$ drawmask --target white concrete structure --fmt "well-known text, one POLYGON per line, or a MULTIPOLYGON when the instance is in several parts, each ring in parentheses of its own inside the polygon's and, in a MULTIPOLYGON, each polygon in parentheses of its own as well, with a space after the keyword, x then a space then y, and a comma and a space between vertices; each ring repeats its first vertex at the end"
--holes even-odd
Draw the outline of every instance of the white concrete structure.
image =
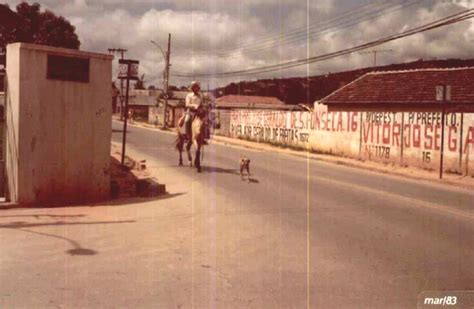
POLYGON ((46 206, 58 203, 70 203, 104 199, 109 196, 110 184, 111 95, 112 65, 113 56, 59 48, 20 43, 15 43, 7 46, 7 69, 6 132, 6 172, 9 197, 12 202, 24 204, 42 204, 46 206))

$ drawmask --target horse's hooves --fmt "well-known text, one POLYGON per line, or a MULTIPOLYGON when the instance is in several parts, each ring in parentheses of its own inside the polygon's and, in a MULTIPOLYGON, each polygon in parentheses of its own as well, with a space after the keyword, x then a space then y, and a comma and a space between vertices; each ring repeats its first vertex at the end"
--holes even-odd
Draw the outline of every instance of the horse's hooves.
POLYGON ((201 168, 197 168, 197 173, 201 173, 201 168))
POLYGON ((181 162, 180 161, 179 166, 183 166, 183 163, 181 162))

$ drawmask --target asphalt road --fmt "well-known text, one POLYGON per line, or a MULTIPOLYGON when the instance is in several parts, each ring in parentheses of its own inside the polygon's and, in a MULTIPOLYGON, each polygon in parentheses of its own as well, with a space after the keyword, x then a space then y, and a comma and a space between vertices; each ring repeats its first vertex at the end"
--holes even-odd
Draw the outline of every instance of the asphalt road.
MULTIPOLYGON (((202 246, 208 261, 216 270, 200 281, 193 280, 193 303, 221 307, 219 301, 234 301, 235 306, 262 308, 282 307, 287 308, 366 308, 414 308, 417 297, 423 291, 440 290, 447 291, 474 290, 474 194, 457 188, 385 175, 289 155, 279 152, 257 151, 211 143, 205 150, 203 163, 204 171, 200 174, 187 167, 177 167, 178 157, 173 148, 174 136, 153 130, 131 127, 127 137, 129 146, 147 158, 155 158, 158 171, 163 168, 162 179, 166 184, 165 170, 172 171, 179 182, 193 210, 193 246, 202 246), (242 155, 251 159, 251 183, 241 181, 237 173, 239 159, 242 155)), ((113 141, 121 141, 121 124, 114 122, 113 141)), ((193 270, 188 276, 196 276, 193 270)))

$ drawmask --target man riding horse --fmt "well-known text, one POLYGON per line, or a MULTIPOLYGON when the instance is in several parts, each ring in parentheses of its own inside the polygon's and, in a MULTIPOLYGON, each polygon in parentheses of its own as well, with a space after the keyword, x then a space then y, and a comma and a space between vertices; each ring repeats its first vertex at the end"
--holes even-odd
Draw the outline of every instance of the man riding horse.
POLYGON ((207 144, 205 140, 207 131, 205 123, 206 113, 204 105, 204 98, 200 91, 200 86, 198 82, 192 82, 190 86, 192 92, 187 95, 185 105, 187 109, 185 113, 178 123, 178 131, 177 129, 178 136, 176 142, 176 148, 179 152, 179 165, 182 165, 182 152, 185 145, 188 156, 188 160, 192 167, 192 159, 190 151, 190 148, 193 143, 196 147, 196 152, 194 164, 199 173, 201 170, 201 163, 200 161, 201 149, 203 145, 207 144), (181 127, 184 127, 183 133, 181 133, 181 127))
POLYGON ((202 120, 205 116, 205 114, 203 102, 204 101, 202 93, 200 91, 200 85, 198 81, 193 81, 190 86, 191 92, 186 96, 185 103, 186 110, 184 122, 184 132, 187 137, 191 136, 191 126, 192 122, 195 117, 200 117, 202 120))

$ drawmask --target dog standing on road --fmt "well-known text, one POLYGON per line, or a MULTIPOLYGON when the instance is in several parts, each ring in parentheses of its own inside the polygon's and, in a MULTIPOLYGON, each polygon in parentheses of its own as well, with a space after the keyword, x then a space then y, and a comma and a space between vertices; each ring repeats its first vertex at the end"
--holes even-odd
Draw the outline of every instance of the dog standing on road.
POLYGON ((241 157, 240 160, 240 172, 241 180, 243 180, 245 179, 244 174, 245 171, 247 175, 247 181, 251 182, 250 181, 250 159, 249 159, 245 157, 241 157))

